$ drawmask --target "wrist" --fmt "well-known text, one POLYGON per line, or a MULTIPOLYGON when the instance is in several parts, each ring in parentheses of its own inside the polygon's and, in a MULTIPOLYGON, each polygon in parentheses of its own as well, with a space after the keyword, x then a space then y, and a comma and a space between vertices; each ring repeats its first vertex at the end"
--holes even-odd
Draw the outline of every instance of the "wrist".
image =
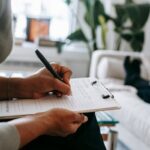
POLYGON ((20 136, 20 147, 22 147, 28 143, 32 141, 38 137, 44 134, 45 133, 45 129, 44 126, 41 126, 41 122, 37 119, 36 115, 33 115, 25 117, 18 119, 13 120, 9 122, 7 122, 15 126, 18 131, 18 132, 20 136))
POLYGON ((9 78, 8 85, 9 89, 8 87, 8 92, 7 92, 9 97, 7 98, 30 98, 32 97, 31 92, 28 92, 28 89, 25 78, 9 78))
POLYGON ((38 125, 39 124, 41 130, 42 130, 41 134, 43 135, 46 134, 50 134, 50 132, 53 128, 53 124, 54 122, 53 117, 50 117, 52 116, 48 113, 47 115, 47 112, 43 112, 45 113, 36 114, 38 115, 35 117, 35 121, 38 125))
POLYGON ((8 78, 4 77, 0 77, 0 99, 5 100, 3 99, 8 99, 8 78))

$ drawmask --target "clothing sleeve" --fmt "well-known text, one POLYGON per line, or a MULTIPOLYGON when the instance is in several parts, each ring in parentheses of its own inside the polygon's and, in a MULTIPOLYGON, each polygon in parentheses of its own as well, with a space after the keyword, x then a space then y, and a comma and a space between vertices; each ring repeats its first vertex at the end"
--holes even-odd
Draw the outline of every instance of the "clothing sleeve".
POLYGON ((11 51, 12 47, 13 36, 12 35, 12 25, 11 8, 11 0, 0 0, 0 62, 4 61, 11 51))
POLYGON ((0 150, 18 150, 19 148, 20 143, 20 139, 19 134, 15 126, 12 125, 8 123, 0 123, 0 150))

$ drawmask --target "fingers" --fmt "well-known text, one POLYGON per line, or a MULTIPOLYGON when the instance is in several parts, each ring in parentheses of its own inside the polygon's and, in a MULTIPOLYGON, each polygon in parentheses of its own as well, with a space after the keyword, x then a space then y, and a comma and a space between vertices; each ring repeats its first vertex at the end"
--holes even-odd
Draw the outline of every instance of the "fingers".
POLYGON ((59 64, 54 64, 52 65, 56 72, 57 70, 58 74, 64 76, 62 77, 64 82, 60 81, 52 76, 47 70, 48 69, 43 69, 43 68, 36 73, 34 77, 36 78, 37 77, 39 78, 38 82, 43 83, 36 87, 38 88, 35 91, 34 89, 35 94, 33 94, 33 97, 41 97, 41 95, 36 94, 38 93, 45 94, 49 92, 50 92, 55 90, 56 92, 57 90, 56 95, 60 97, 61 96, 64 94, 66 95, 70 95, 71 93, 71 88, 69 82, 70 78, 72 73, 71 70, 66 67, 58 65, 59 64), (43 79, 43 82, 42 81, 43 79))
POLYGON ((57 108, 50 110, 45 113, 41 114, 42 119, 43 119, 45 115, 46 119, 43 120, 47 120, 49 119, 51 120, 47 122, 50 123, 50 126, 47 126, 48 128, 46 132, 46 133, 50 133, 48 134, 55 136, 60 136, 65 137, 76 132, 81 125, 86 122, 87 122, 88 118, 82 114, 76 113, 72 111, 66 109, 57 108))
MULTIPOLYGON (((68 85, 70 86, 70 83, 69 83, 72 73, 72 71, 66 67, 63 66, 59 66, 59 73, 62 77, 64 82, 68 85)), ((69 95, 71 94, 71 89, 69 89, 69 92, 68 90, 66 94, 69 95)), ((58 93, 57 96, 60 97, 62 96, 61 93, 58 93)))
POLYGON ((57 96, 58 97, 62 97, 63 94, 57 91, 53 91, 53 94, 57 96))
POLYGON ((34 92, 32 95, 33 99, 38 99, 45 96, 46 95, 42 93, 34 92))
POLYGON ((81 124, 87 122, 88 120, 87 116, 84 116, 86 115, 76 113, 74 118, 72 119, 74 119, 73 123, 77 124, 81 124))
POLYGON ((82 114, 76 114, 74 119, 75 119, 71 125, 70 128, 71 130, 70 131, 71 133, 75 133, 82 124, 88 121, 88 120, 87 116, 85 116, 82 114))
POLYGON ((71 94, 71 91, 70 86, 69 86, 61 81, 57 80, 59 79, 54 79, 53 83, 54 81, 53 86, 54 90, 56 90, 62 93, 62 94, 69 95, 71 94))
POLYGON ((69 82, 70 79, 72 74, 72 71, 66 67, 62 66, 61 69, 61 73, 63 73, 63 79, 66 84, 70 85, 69 82))
POLYGON ((54 69, 58 72, 59 76, 60 74, 63 79, 65 83, 69 85, 69 81, 71 77, 72 73, 72 71, 68 68, 64 66, 61 66, 57 64, 54 64, 52 65, 54 69))

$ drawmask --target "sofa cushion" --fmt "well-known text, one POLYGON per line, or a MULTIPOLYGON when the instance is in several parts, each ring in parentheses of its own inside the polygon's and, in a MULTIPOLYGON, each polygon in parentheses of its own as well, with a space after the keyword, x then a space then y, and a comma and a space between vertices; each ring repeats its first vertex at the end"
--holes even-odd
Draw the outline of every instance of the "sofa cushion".
POLYGON ((150 104, 149 104, 145 102, 137 96, 135 87, 129 86, 125 86, 121 80, 110 78, 112 79, 102 79, 101 81, 113 94, 117 102, 120 104, 121 108, 122 109, 111 111, 110 110, 111 115, 115 117, 123 126, 135 136, 143 142, 149 147, 150 147, 150 141, 149 143, 150 135, 150 116, 149 118, 150 112, 150 104))
POLYGON ((129 92, 125 91, 126 92, 113 92, 114 95, 116 100, 119 102, 122 108, 121 110, 115 111, 112 112, 113 116, 118 119, 120 123, 124 125, 126 128, 147 145, 150 146, 150 141, 149 143, 150 135, 150 116, 149 118, 150 110, 150 104, 145 103, 143 100, 142 100, 134 93, 129 92))

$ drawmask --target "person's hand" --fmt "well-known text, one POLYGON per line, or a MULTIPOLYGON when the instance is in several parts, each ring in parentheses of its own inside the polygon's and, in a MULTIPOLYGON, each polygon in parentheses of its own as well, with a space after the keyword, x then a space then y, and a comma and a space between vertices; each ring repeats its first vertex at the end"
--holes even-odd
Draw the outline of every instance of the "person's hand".
POLYGON ((13 120, 8 122, 9 123, 15 126, 18 131, 20 139, 20 147, 22 147, 32 141, 38 137, 42 135, 46 135, 57 136, 65 137, 76 132, 81 125, 86 122, 87 122, 88 118, 82 114, 77 113, 64 109, 60 109, 56 108, 45 112, 36 114, 13 120))
POLYGON ((53 76, 47 69, 43 68, 39 70, 35 73, 32 75, 22 79, 19 79, 18 84, 16 80, 17 85, 14 90, 14 92, 12 95, 16 96, 17 94, 17 98, 40 98, 47 95, 49 92, 58 91, 57 96, 58 95, 59 95, 58 93, 60 93, 64 95, 70 95, 71 91, 71 88, 69 82, 70 78, 72 74, 71 70, 66 67, 58 65, 59 64, 52 64, 52 66, 59 75, 61 75, 64 82, 61 81, 53 77, 53 76), (17 90, 15 89, 18 88, 17 90))
POLYGON ((70 134, 71 134, 75 133, 80 126, 84 123, 87 122, 88 118, 82 114, 77 113, 64 109, 60 109, 56 108, 58 109, 53 109, 51 110, 37 115, 37 120, 42 123, 40 124, 43 125, 45 129, 46 127, 45 134, 48 134, 52 136, 59 136, 64 137, 70 134))

